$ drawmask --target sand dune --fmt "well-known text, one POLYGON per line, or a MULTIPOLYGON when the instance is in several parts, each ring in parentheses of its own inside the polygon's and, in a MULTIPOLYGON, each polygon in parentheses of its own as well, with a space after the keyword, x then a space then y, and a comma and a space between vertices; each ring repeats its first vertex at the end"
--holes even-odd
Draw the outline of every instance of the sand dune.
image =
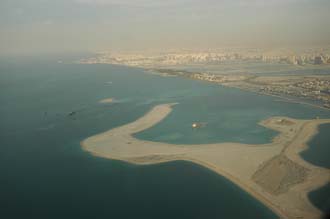
POLYGON ((311 204, 307 197, 308 192, 329 182, 330 176, 329 170, 315 166, 301 159, 298 153, 306 148, 306 143, 317 131, 318 124, 329 123, 330 119, 306 120, 297 120, 285 117, 273 117, 259 123, 268 128, 276 130, 281 133, 268 144, 252 145, 236 143, 228 143, 193 145, 177 145, 140 140, 133 137, 132 134, 148 129, 162 120, 171 112, 173 104, 157 105, 142 117, 133 122, 97 135, 88 138, 81 142, 83 149, 97 156, 120 160, 137 164, 150 164, 175 160, 185 160, 194 162, 211 169, 226 177, 264 203, 282 218, 306 218, 311 219, 321 217, 321 212, 311 204))

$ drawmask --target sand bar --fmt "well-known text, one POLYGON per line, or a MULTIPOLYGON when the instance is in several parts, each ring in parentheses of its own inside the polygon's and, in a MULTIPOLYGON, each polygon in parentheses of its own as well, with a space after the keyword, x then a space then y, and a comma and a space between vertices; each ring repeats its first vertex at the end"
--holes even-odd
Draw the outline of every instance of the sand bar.
POLYGON ((107 99, 103 99, 98 102, 100 103, 104 103, 102 104, 111 103, 115 100, 112 98, 105 98, 107 99))
POLYGON ((317 133, 317 126, 324 123, 330 123, 330 119, 304 120, 298 120, 285 117, 272 117, 259 124, 279 132, 271 143, 255 145, 236 143, 227 143, 192 145, 177 145, 136 139, 131 135, 149 128, 161 121, 172 111, 172 104, 164 104, 156 106, 143 116, 135 121, 88 138, 81 142, 82 148, 96 156, 125 161, 136 164, 151 164, 176 160, 187 160, 204 166, 226 177, 269 207, 281 218, 320 218, 321 212, 311 204, 306 194, 330 181, 330 170, 315 166, 305 161, 299 156, 299 152, 307 148, 306 142, 317 133))

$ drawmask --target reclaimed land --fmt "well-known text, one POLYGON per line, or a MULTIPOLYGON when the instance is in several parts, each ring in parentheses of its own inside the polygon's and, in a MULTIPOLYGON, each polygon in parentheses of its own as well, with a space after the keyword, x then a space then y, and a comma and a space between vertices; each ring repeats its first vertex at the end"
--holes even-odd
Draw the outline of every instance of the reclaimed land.
POLYGON ((326 184, 330 178, 330 173, 328 169, 312 165, 301 158, 299 153, 307 148, 307 142, 316 134, 319 124, 330 123, 330 119, 300 120, 284 117, 273 117, 259 123, 263 126, 280 132, 270 143, 255 145, 236 143, 227 143, 192 145, 178 145, 141 140, 133 137, 134 133, 140 132, 153 126, 158 123, 171 113, 173 104, 163 104, 156 106, 143 116, 135 121, 88 138, 81 142, 82 148, 96 156, 119 160, 142 165, 152 164, 177 160, 184 160, 193 162, 208 168, 226 177, 266 205, 271 209, 281 218, 298 218, 315 219, 321 217, 322 212, 309 201, 307 194, 311 191, 326 184))

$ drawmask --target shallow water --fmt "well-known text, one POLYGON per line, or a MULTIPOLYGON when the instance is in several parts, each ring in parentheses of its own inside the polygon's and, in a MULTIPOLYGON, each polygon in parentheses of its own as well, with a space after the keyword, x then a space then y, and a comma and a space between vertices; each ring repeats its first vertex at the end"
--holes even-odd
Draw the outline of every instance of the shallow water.
POLYGON ((300 119, 313 119, 317 117, 324 118, 330 117, 330 111, 317 108, 305 105, 280 101, 278 98, 246 92, 236 89, 223 87, 221 86, 204 82, 198 82, 202 85, 206 85, 210 87, 207 93, 201 93, 200 95, 192 96, 187 95, 183 98, 178 100, 180 104, 174 106, 173 112, 161 122, 149 129, 139 133, 135 134, 136 138, 179 144, 197 144, 223 142, 237 142, 251 144, 261 144, 270 142, 277 134, 275 131, 265 128, 257 123, 272 116, 287 116, 300 119), (193 129, 191 125, 196 122, 203 124, 201 128, 197 129, 193 129))

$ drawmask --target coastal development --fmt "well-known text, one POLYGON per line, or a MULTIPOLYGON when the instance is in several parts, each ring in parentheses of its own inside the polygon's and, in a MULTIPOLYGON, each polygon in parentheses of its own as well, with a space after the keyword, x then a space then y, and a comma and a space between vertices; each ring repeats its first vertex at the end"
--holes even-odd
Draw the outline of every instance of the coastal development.
POLYGON ((187 65, 196 64, 220 64, 232 61, 256 62, 271 63, 283 63, 301 66, 312 64, 315 65, 330 64, 330 49, 319 48, 305 49, 297 51, 292 51, 284 49, 270 50, 263 50, 255 48, 231 48, 229 49, 219 49, 203 51, 191 51, 187 50, 157 53, 150 52, 145 54, 137 53, 126 53, 104 52, 99 53, 92 57, 81 59, 79 63, 92 64, 100 63, 109 64, 115 64, 133 66, 149 68, 147 67, 164 66, 187 65))
MULTIPOLYGON (((268 144, 246 144, 229 142, 216 144, 190 145, 179 145, 141 140, 137 139, 132 135, 154 126, 169 114, 175 104, 163 104, 155 107, 144 116, 133 122, 85 139, 81 144, 84 149, 97 156, 120 160, 137 164, 151 164, 176 160, 184 160, 193 162, 211 169, 229 179, 273 210, 281 218, 287 218, 316 219, 321 217, 322 212, 313 205, 307 196, 308 193, 325 185, 330 179, 330 173, 329 169, 312 165, 301 158, 299 153, 307 148, 307 143, 317 132, 319 124, 330 123, 330 119, 320 119, 316 116, 314 120, 301 120, 285 117, 272 117, 260 122, 262 126, 274 130, 280 133, 268 144)), ((103 53, 93 57, 80 60, 80 64, 110 64, 132 66, 143 68, 146 73, 167 77, 181 77, 193 80, 199 80, 261 94, 279 97, 278 101, 306 104, 325 109, 330 109, 330 78, 329 74, 314 73, 314 69, 328 69, 330 62, 329 50, 321 51, 311 50, 305 53, 292 55, 285 54, 263 53, 257 50, 246 50, 242 52, 232 51, 221 52, 193 52, 167 53, 159 55, 111 54, 103 53), (259 71, 245 71, 244 67, 237 72, 233 71, 228 72, 223 69, 237 69, 245 64, 252 66, 266 65, 259 71), (268 74, 262 71, 271 65, 294 71, 290 74, 285 70, 268 74), (303 74, 295 73, 295 70, 306 70, 303 74)), ((199 128, 199 123, 193 123, 191 128, 199 128)))
POLYGON ((325 108, 330 108, 330 76, 313 72, 317 68, 325 68, 330 67, 330 50, 324 49, 307 49, 297 53, 289 51, 264 51, 256 49, 231 49, 231 50, 195 52, 193 51, 186 51, 147 55, 128 53, 100 53, 93 57, 79 60, 79 63, 86 64, 110 64, 132 66, 144 68, 147 72, 164 76, 177 76, 217 83, 224 86, 234 87, 245 90, 268 95, 278 96, 294 102, 306 103, 325 108), (289 71, 304 70, 308 71, 302 75, 292 73, 290 74, 281 73, 263 74, 249 70, 243 69, 237 72, 228 72, 224 70, 213 71, 222 65, 229 66, 235 65, 237 69, 243 64, 250 66, 263 64, 264 66, 276 64, 279 69, 282 65, 289 71), (198 67, 206 70, 189 70, 198 67), (208 66, 212 67, 208 71, 208 66), (290 66, 296 66, 291 69, 290 66))
POLYGON ((229 219, 330 219, 330 0, 101 0, 0 0, 0 116, 0 219, 229 219))
POLYGON ((263 126, 278 131, 278 135, 268 144, 253 145, 237 143, 228 143, 193 145, 177 145, 136 139, 133 135, 157 124, 170 114, 175 104, 163 104, 155 107, 142 117, 133 122, 90 137, 81 142, 83 149, 97 156, 120 160, 137 164, 151 164, 176 160, 186 160, 202 165, 226 177, 266 205, 282 218, 298 218, 315 219, 321 216, 321 211, 312 205, 307 196, 308 192, 327 184, 330 179, 330 173, 328 169, 312 165, 301 158, 299 153, 307 148, 306 144, 317 131, 319 124, 330 123, 330 119, 300 120, 284 117, 273 117, 259 123, 263 126))
POLYGON ((306 103, 315 105, 330 109, 330 76, 318 75, 308 75, 304 76, 292 75, 268 76, 262 75, 263 76, 247 74, 236 74, 232 75, 226 74, 197 73, 179 70, 163 69, 153 69, 149 71, 164 76, 180 76, 193 79, 206 81, 220 84, 224 86, 233 87, 262 94, 282 97, 290 100, 291 101, 298 101, 302 102, 307 101, 306 103), (291 98, 296 98, 296 100, 289 99, 291 98))

